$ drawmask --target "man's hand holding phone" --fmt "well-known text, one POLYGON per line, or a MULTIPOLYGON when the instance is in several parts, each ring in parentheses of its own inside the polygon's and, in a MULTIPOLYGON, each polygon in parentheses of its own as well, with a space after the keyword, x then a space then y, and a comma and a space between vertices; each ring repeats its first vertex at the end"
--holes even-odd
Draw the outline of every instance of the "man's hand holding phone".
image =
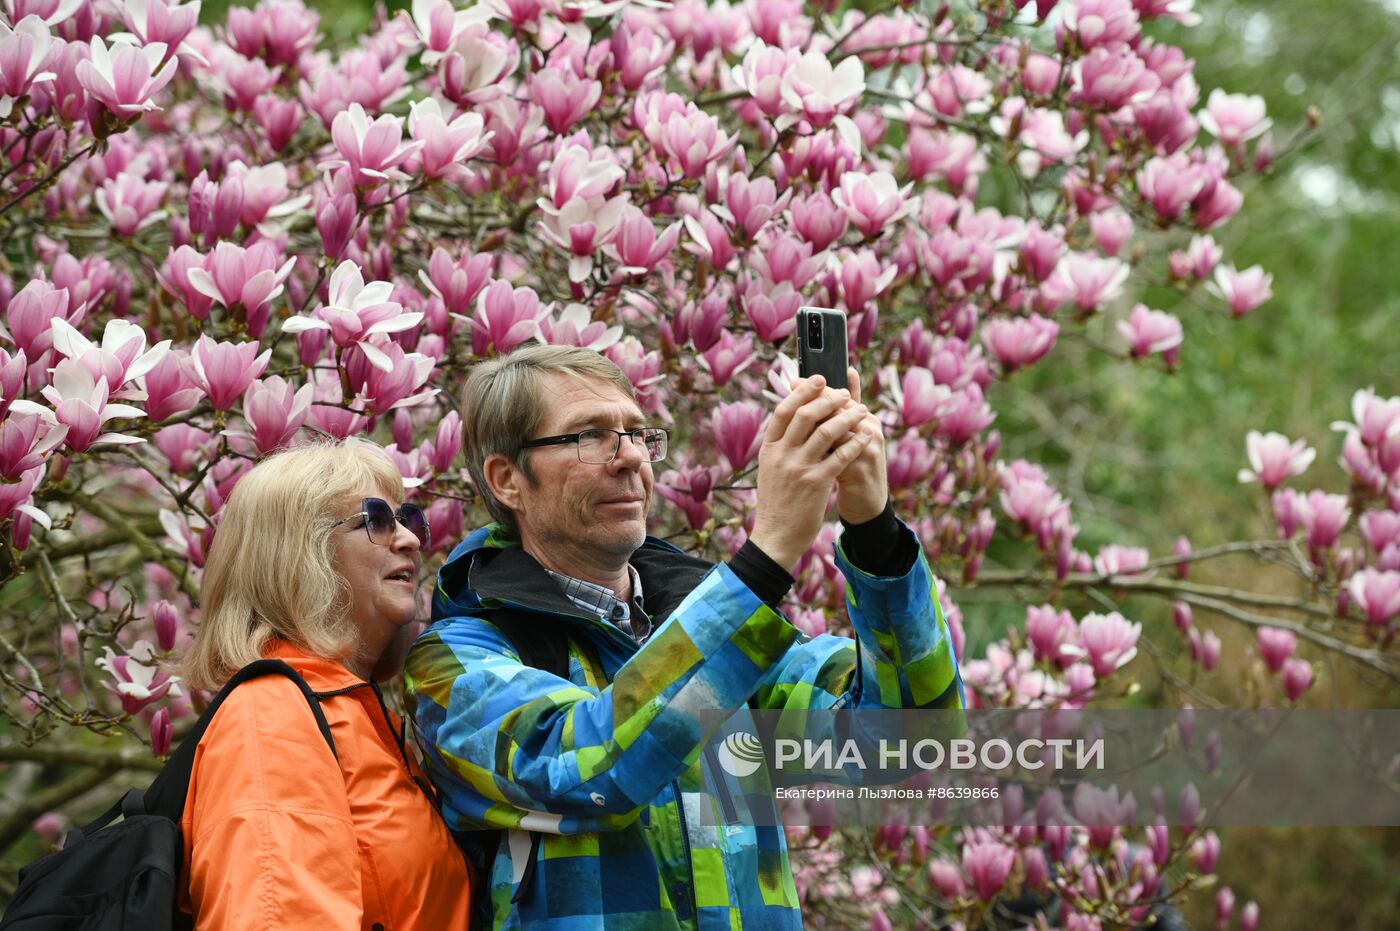
MULTIPOLYGON (((876 441, 880 424, 864 406, 852 400, 850 390, 829 388, 821 375, 794 380, 791 393, 778 404, 769 423, 758 456, 758 501, 751 541, 790 573, 804 553, 810 548, 820 530, 833 484, 859 463, 847 480, 848 488, 838 490, 838 503, 843 493, 853 514, 864 514, 875 492, 871 471, 884 463, 883 441, 876 441), (880 447, 876 459, 864 456, 871 445, 880 447)), ((885 501, 882 496, 873 516, 883 510, 885 501)))
POLYGON ((889 496, 887 464, 883 425, 877 417, 861 404, 861 384, 856 368, 847 368, 847 382, 851 403, 865 412, 854 431, 870 437, 855 460, 837 476, 837 508, 840 518, 850 524, 861 524, 878 517, 884 510, 889 496))

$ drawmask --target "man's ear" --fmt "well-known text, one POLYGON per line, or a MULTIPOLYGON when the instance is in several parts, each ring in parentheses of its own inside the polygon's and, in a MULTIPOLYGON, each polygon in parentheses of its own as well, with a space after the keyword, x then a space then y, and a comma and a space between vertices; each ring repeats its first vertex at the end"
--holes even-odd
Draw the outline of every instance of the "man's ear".
POLYGON ((483 476, 492 494, 504 506, 514 511, 522 509, 521 489, 527 483, 522 469, 503 454, 497 453, 487 457, 483 463, 483 476))

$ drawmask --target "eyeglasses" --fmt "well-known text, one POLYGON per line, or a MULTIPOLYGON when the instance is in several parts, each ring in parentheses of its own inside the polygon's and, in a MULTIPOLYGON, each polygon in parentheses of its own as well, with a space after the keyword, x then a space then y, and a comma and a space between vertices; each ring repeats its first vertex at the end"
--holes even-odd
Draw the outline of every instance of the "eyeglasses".
POLYGON ((416 537, 423 551, 429 549, 431 540, 429 524, 424 510, 419 505, 404 503, 395 511, 387 501, 377 497, 363 498, 360 511, 332 524, 331 529, 360 518, 364 519, 363 527, 372 543, 391 547, 396 530, 396 525, 401 524, 416 537))
POLYGON ((665 428, 646 427, 627 431, 619 431, 606 428, 593 428, 570 434, 543 437, 521 443, 521 449, 576 443, 580 461, 589 464, 605 464, 612 461, 620 449, 622 438, 628 436, 646 461, 653 462, 663 459, 667 452, 669 433, 665 428))

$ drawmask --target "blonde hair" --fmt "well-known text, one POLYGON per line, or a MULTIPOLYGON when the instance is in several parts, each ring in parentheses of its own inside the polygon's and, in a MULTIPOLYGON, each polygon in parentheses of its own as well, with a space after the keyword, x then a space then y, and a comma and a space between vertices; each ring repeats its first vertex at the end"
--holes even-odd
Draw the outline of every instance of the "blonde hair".
POLYGON ((346 516, 369 487, 390 498, 403 498, 403 480, 397 467, 381 448, 363 440, 315 443, 273 455, 259 463, 239 480, 225 506, 207 559, 202 582, 202 621, 180 672, 193 689, 217 689, 245 664, 261 658, 268 639, 283 638, 314 654, 336 660, 349 656, 359 635, 347 616, 349 587, 333 567, 332 524, 346 516))
POLYGON ((544 378, 552 372, 609 382, 635 404, 637 399, 631 382, 613 362, 595 350, 566 346, 530 345, 473 367, 461 391, 464 457, 473 482, 492 518, 513 535, 519 531, 512 511, 495 498, 484 477, 484 461, 498 453, 520 466, 526 480, 535 481, 527 458, 521 458, 521 444, 531 437, 543 418, 548 399, 544 395, 544 378))

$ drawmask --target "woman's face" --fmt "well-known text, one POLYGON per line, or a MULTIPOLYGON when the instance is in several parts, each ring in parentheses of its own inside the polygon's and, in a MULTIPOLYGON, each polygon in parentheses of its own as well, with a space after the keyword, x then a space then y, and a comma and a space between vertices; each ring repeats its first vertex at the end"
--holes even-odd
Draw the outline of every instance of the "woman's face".
MULTIPOLYGON (((421 565, 420 542, 407 528, 395 522, 392 539, 383 544, 371 541, 363 516, 348 521, 332 531, 335 548, 332 567, 346 581, 349 591, 348 615, 360 633, 360 647, 349 661, 351 670, 366 678, 401 628, 413 621, 417 612, 418 575, 421 565)), ((349 517, 357 512, 364 497, 381 497, 397 510, 401 501, 375 489, 369 489, 354 499, 336 519, 349 517)))

